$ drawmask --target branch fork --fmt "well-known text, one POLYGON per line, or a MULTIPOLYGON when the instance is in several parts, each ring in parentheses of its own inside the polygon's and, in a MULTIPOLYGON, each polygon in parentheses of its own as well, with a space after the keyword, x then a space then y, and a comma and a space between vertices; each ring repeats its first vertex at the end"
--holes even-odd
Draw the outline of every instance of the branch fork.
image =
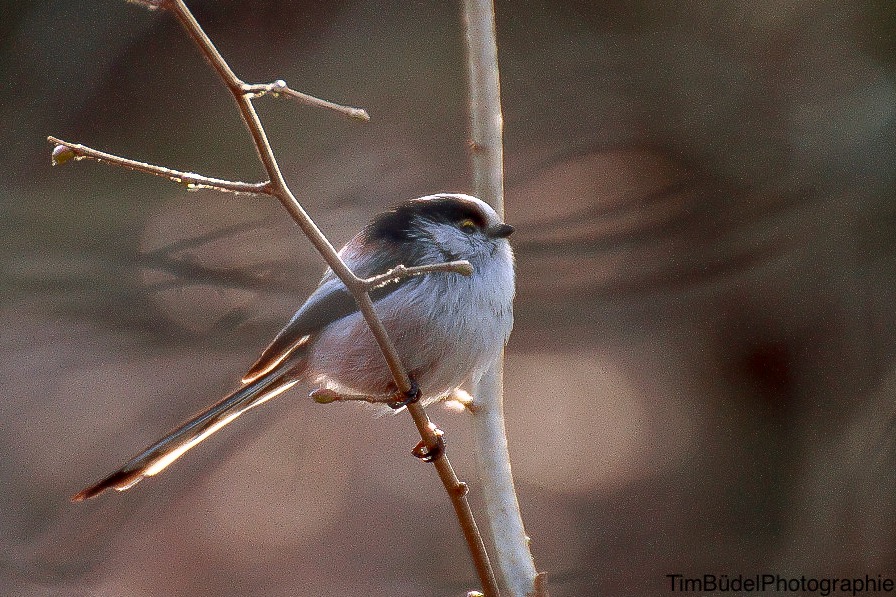
POLYGON ((367 111, 360 108, 345 106, 306 94, 289 88, 284 80, 279 79, 271 83, 263 84, 250 84, 242 83, 240 88, 243 94, 253 99, 269 94, 275 97, 285 96, 296 100, 306 105, 333 110, 346 116, 363 121, 369 121, 370 117, 367 111))
MULTIPOLYGON (((55 145, 52 154, 54 164, 61 164, 71 160, 90 159, 166 178, 191 189, 206 188, 228 192, 270 195, 278 199, 335 274, 348 288, 377 341, 400 393, 407 397, 415 386, 401 363, 394 345, 378 317, 368 291, 405 277, 436 271, 449 271, 469 275, 472 270, 468 262, 454 262, 421 268, 400 266, 371 278, 359 278, 340 258, 332 245, 288 188, 252 101, 263 95, 286 96, 308 104, 327 108, 363 120, 370 119, 365 110, 342 106, 292 90, 281 80, 266 84, 246 84, 238 78, 190 12, 183 0, 129 0, 151 9, 163 9, 174 15, 231 92, 253 140, 260 160, 268 176, 268 181, 253 183, 224 180, 128 159, 49 136, 48 141, 55 145)), ((486 596, 495 597, 499 595, 498 585, 479 530, 466 497, 466 485, 459 480, 443 450, 442 432, 430 421, 418 398, 406 405, 422 440, 413 451, 421 459, 432 462, 450 498, 486 596)))

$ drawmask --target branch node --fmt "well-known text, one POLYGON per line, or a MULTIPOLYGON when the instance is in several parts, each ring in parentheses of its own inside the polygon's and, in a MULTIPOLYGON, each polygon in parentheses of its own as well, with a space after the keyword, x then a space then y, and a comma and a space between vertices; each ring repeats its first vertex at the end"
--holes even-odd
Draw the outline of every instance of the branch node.
POLYGON ((61 165, 73 159, 84 159, 78 157, 75 151, 71 148, 64 145, 56 145, 52 151, 51 156, 51 161, 53 166, 61 165))
POLYGON ((338 401, 344 400, 342 396, 333 390, 326 388, 320 388, 311 392, 309 395, 313 400, 319 404, 329 404, 338 401))
POLYGON ((349 117, 364 121, 369 121, 370 117, 366 110, 342 105, 291 89, 284 80, 279 79, 271 83, 262 83, 252 84, 242 83, 239 87, 239 92, 251 99, 258 98, 268 94, 274 97, 286 96, 306 105, 333 110, 349 117))
MULTIPOLYGON (((432 445, 428 445, 423 439, 412 449, 412 455, 419 459, 423 462, 430 463, 444 456, 446 442, 444 438, 444 433, 441 429, 433 428, 432 433, 435 441, 432 445)), ((464 495, 459 493, 458 498, 464 495)), ((466 485, 459 481, 458 484, 466 485)))
POLYGON ((309 393, 309 397, 319 404, 329 404, 335 402, 349 402, 353 401, 360 402, 366 402, 372 404, 377 404, 392 405, 395 401, 397 396, 402 396, 402 393, 377 395, 353 394, 341 393, 329 388, 318 388, 309 393))
POLYGON ((533 597, 549 597, 548 592, 548 576, 546 572, 540 572, 535 576, 534 585, 533 597))
POLYGON ((415 381, 411 380, 411 387, 405 392, 402 400, 388 402, 387 405, 394 410, 398 410, 419 401, 422 395, 419 387, 415 381))

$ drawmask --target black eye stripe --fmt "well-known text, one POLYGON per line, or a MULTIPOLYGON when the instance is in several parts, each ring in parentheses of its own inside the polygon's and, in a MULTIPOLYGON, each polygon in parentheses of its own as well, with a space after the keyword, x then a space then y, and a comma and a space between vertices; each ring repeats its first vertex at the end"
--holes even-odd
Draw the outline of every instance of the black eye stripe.
POLYGON ((487 225, 486 216, 477 204, 456 197, 447 196, 421 200, 410 200, 378 216, 364 231, 368 239, 384 239, 396 242, 403 242, 413 239, 413 230, 417 221, 421 220, 458 226, 465 220, 469 220, 479 229, 484 229, 487 225))

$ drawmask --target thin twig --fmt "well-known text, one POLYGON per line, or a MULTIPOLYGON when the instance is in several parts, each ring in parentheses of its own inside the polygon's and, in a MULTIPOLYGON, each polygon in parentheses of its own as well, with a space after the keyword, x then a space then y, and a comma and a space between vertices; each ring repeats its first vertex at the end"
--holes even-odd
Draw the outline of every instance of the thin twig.
MULTIPOLYGON (((72 143, 49 135, 48 141, 55 145, 52 155, 54 165, 60 165, 72 160, 91 159, 100 162, 166 178, 176 183, 186 185, 190 190, 203 189, 210 189, 227 192, 276 195, 269 182, 261 183, 249 183, 212 178, 194 173, 179 171, 145 162, 137 161, 94 149, 84 145, 72 143)), ((367 278, 358 278, 358 284, 368 292, 385 285, 407 278, 437 272, 457 273, 466 276, 472 275, 473 269, 470 263, 464 259, 455 261, 409 267, 401 264, 383 273, 367 278)), ((217 235, 234 232, 237 226, 213 233, 217 235)), ((241 224, 237 227, 245 228, 250 225, 241 224)), ((195 238, 188 242, 195 242, 195 238)), ((171 247, 163 247, 167 250, 171 247)))
MULTIPOLYGON (((346 286, 355 299, 385 358, 398 389, 406 395, 411 392, 412 384, 393 344, 377 315, 368 291, 371 283, 356 276, 340 258, 334 248, 289 189, 283 177, 264 129, 252 103, 253 95, 260 90, 240 81, 190 12, 183 0, 159 0, 155 2, 139 2, 144 5, 166 9, 173 13, 234 96, 239 110, 248 128, 261 161, 270 179, 262 191, 277 198, 303 231, 335 274, 346 286)), ((484 594, 490 597, 499 595, 496 581, 480 534, 465 496, 467 486, 458 479, 441 447, 441 433, 430 421, 419 401, 407 406, 422 439, 423 454, 434 455, 426 460, 433 462, 455 509, 483 587, 484 594)), ((120 158, 108 162, 181 181, 184 177, 171 174, 185 174, 120 158)), ((74 151, 70 144, 58 143, 74 151)), ((276 85, 278 91, 283 91, 280 85, 276 85)), ((396 278, 394 273, 386 280, 396 278)), ((231 190, 224 185, 221 190, 231 190)))
POLYGON ((270 182, 256 183, 250 183, 213 178, 190 172, 180 171, 148 163, 125 158, 91 148, 86 146, 65 141, 49 135, 48 141, 56 146, 53 151, 53 165, 62 164, 70 160, 91 159, 100 162, 169 179, 176 183, 185 185, 192 190, 207 188, 225 192, 264 194, 270 194, 269 187, 270 182))
MULTIPOLYGON (((486 519, 498 571, 501 591, 512 597, 547 597, 546 577, 538 577, 523 524, 510 466, 503 409, 503 355, 499 355, 473 389, 472 418, 473 435, 486 513, 486 519)), ((464 0, 463 5, 470 97, 472 163, 475 194, 492 206, 499 214, 503 215, 503 128, 493 0, 464 0)))
POLYGON ((371 118, 365 109, 342 105, 291 89, 284 80, 277 80, 272 83, 262 84, 243 84, 243 92, 255 98, 269 94, 275 97, 281 96, 287 96, 309 106, 332 110, 352 118, 368 122, 371 118))
POLYGON ((367 291, 373 290, 390 283, 406 278, 431 273, 441 272, 456 273, 466 276, 472 275, 473 269, 470 263, 464 259, 456 261, 427 265, 407 267, 401 264, 381 274, 362 280, 367 291))
MULTIPOLYGON (((398 389, 407 395, 413 386, 406 370, 401 363, 396 348, 378 317, 363 280, 357 277, 339 257, 336 251, 288 188, 280 170, 262 125, 249 97, 243 91, 243 84, 236 76, 191 14, 182 0, 172 0, 171 7, 177 17, 230 89, 253 138, 260 158, 271 180, 272 194, 278 198, 330 267, 353 295, 385 358, 398 389)), ((465 486, 455 474, 444 452, 440 451, 433 463, 452 502, 486 595, 490 597, 499 595, 497 584, 485 547, 464 492, 458 489, 465 486)), ((434 453, 443 443, 419 401, 408 405, 408 411, 412 417, 424 444, 430 453, 434 453)))
POLYGON ((329 404, 335 402, 343 402, 356 401, 374 404, 388 404, 396 401, 402 399, 401 395, 391 394, 374 395, 354 394, 340 393, 328 388, 322 388, 312 391, 309 395, 314 401, 320 404, 329 404))

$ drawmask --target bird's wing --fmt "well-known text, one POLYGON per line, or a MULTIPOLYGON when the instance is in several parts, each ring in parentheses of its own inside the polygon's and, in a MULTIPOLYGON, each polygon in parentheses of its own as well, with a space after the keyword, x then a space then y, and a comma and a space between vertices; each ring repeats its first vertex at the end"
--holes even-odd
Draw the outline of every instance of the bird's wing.
POLYGON ((263 351, 261 355, 242 378, 242 383, 249 383, 276 367, 299 347, 306 343, 311 334, 321 329, 330 323, 348 315, 357 310, 357 306, 353 298, 341 281, 335 278, 329 280, 325 280, 263 351))
MULTIPOLYGON (((314 334, 331 323, 358 311, 356 302, 344 284, 328 269, 319 286, 287 324, 264 350, 261 355, 242 378, 242 383, 250 383, 274 369, 299 347, 304 345, 314 334)), ((361 241, 359 234, 340 251, 340 255, 359 277, 367 277, 382 273, 400 264, 408 266, 419 265, 421 255, 404 255, 400 260, 394 247, 382 245, 362 256, 358 251, 361 241)), ((370 291, 371 299, 375 302, 387 296, 402 286, 419 282, 414 278, 405 278, 370 291)))
POLYGON ((108 489, 124 491, 147 477, 156 475, 189 450, 248 410, 265 402, 286 391, 298 381, 291 373, 291 363, 235 391, 149 447, 106 478, 74 495, 72 501, 79 502, 96 496, 108 489))

